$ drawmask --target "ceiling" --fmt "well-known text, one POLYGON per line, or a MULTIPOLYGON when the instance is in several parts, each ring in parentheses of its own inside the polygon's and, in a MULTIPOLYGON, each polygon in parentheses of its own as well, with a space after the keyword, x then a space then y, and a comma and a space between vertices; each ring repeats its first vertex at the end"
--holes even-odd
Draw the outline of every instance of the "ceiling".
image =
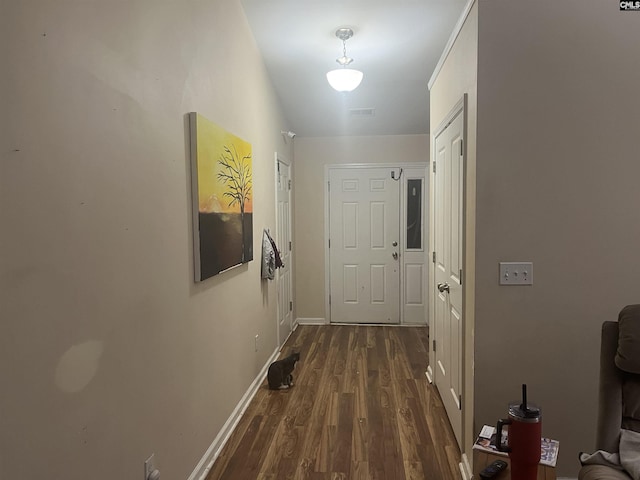
POLYGON ((420 134, 429 133, 429 103, 428 82, 468 0, 242 0, 246 15, 291 129, 300 136, 378 135, 420 134), (355 35, 346 42, 347 55, 355 60, 349 67, 363 71, 364 78, 360 86, 351 93, 339 93, 330 87, 326 79, 326 72, 339 66, 334 60, 342 55, 342 42, 334 35, 338 27, 351 27, 355 35), (362 115, 362 109, 374 109, 373 115, 362 115))

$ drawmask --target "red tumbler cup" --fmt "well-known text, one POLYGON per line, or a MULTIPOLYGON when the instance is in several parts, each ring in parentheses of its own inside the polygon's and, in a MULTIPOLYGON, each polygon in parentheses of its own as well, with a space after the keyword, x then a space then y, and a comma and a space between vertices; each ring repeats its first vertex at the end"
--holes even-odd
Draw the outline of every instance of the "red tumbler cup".
POLYGON ((523 404, 509 404, 509 418, 498 420, 496 430, 496 446, 499 451, 508 452, 511 463, 511 480, 537 480, 538 464, 541 457, 541 412, 539 408, 526 402, 526 385, 523 385, 523 404), (508 435, 507 446, 502 444, 502 431, 504 426, 508 426, 508 435))

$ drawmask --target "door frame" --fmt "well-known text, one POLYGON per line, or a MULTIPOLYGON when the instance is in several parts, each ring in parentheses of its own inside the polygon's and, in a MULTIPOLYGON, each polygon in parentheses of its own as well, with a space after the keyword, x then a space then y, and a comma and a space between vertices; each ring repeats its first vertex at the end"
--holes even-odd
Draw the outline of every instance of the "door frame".
MULTIPOLYGON (((468 383, 466 365, 473 353, 468 351, 466 339, 468 333, 467 306, 467 285, 466 272, 470 271, 467 264, 467 230, 466 226, 467 212, 467 172, 468 138, 467 130, 468 122, 467 93, 457 102, 434 131, 431 137, 431 159, 429 171, 430 197, 429 232, 429 251, 433 258, 435 239, 435 230, 433 222, 435 221, 434 201, 435 189, 432 163, 436 156, 436 139, 458 115, 462 114, 463 127, 462 192, 462 224, 461 229, 463 277, 462 284, 462 312, 460 348, 460 369, 462 401, 461 406, 461 421, 460 450, 464 455, 464 440, 466 436, 467 423, 466 419, 473 414, 472 404, 468 400, 473 398, 473 391, 468 391, 466 387, 468 383)), ((436 377, 432 367, 436 364, 436 356, 433 350, 433 340, 435 336, 435 291, 436 287, 435 276, 435 262, 429 261, 429 319, 430 329, 429 356, 429 363, 426 374, 429 381, 432 385, 436 377)))
MULTIPOLYGON (((293 185, 292 166, 288 159, 279 152, 275 152, 274 169, 275 201, 275 238, 276 244, 280 246, 280 249, 288 248, 288 245, 283 245, 280 238, 278 238, 279 227, 278 210, 278 163, 282 163, 288 166, 289 170, 289 176, 292 187, 288 189, 289 205, 289 237, 291 240, 291 248, 289 251, 289 259, 290 263, 289 270, 290 281, 289 290, 289 297, 293 303, 293 308, 295 308, 295 302, 293 296, 294 272, 292 230, 292 193, 293 185)), ((276 292, 276 332, 278 347, 280 350, 288 338, 295 329, 295 320, 294 309, 290 311, 291 321, 291 327, 287 338, 280 339, 280 309, 279 300, 280 290, 283 289, 279 270, 276 270, 275 280, 276 292)))
MULTIPOLYGON (((423 187, 426 193, 424 200, 425 204, 430 193, 430 187, 428 183, 430 176, 427 170, 429 162, 399 162, 397 163, 364 163, 342 164, 325 164, 324 185, 324 239, 325 281, 325 324, 331 324, 331 311, 329 299, 330 293, 330 258, 329 243, 330 221, 330 193, 327 186, 329 181, 330 171, 334 169, 363 169, 380 168, 421 169, 425 171, 425 181, 423 187)), ((400 177, 403 181, 400 185, 400 226, 399 239, 401 247, 400 251, 402 256, 405 249, 405 241, 406 233, 404 229, 406 217, 406 200, 404 196, 404 179, 400 177)), ((398 325, 406 325, 404 313, 405 284, 404 279, 404 266, 401 260, 399 264, 400 286, 399 296, 400 304, 400 321, 398 325)), ((425 323, 420 325, 428 325, 430 302, 428 285, 430 285, 429 274, 427 273, 423 290, 424 298, 427 303, 425 307, 425 323)), ((424 250, 424 263, 428 273, 429 267, 427 257, 430 245, 430 232, 426 232, 424 236, 425 245, 424 250)), ((424 230, 430 230, 430 212, 425 209, 423 226, 424 230)), ((409 325, 418 325, 414 323, 409 325)))

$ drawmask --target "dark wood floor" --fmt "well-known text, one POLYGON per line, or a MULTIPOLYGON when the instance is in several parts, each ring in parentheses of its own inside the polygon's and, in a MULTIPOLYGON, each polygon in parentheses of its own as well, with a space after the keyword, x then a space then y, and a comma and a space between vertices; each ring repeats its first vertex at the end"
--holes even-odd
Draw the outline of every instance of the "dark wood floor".
POLYGON ((283 480, 287 479, 332 480, 381 479, 392 480, 451 480, 460 478, 458 467, 460 454, 437 391, 426 379, 428 332, 426 327, 409 328, 378 326, 299 326, 286 343, 281 356, 296 350, 302 353, 294 374, 295 384, 290 390, 272 391, 263 383, 208 475, 207 480, 229 479, 238 480, 283 480))

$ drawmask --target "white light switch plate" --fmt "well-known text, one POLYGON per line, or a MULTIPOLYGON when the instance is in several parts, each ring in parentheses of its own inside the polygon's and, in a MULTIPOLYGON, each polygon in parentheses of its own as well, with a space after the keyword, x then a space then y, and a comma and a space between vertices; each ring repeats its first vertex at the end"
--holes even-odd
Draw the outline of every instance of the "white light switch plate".
POLYGON ((499 262, 499 274, 500 276, 499 285, 533 285, 533 267, 532 262, 499 262))

